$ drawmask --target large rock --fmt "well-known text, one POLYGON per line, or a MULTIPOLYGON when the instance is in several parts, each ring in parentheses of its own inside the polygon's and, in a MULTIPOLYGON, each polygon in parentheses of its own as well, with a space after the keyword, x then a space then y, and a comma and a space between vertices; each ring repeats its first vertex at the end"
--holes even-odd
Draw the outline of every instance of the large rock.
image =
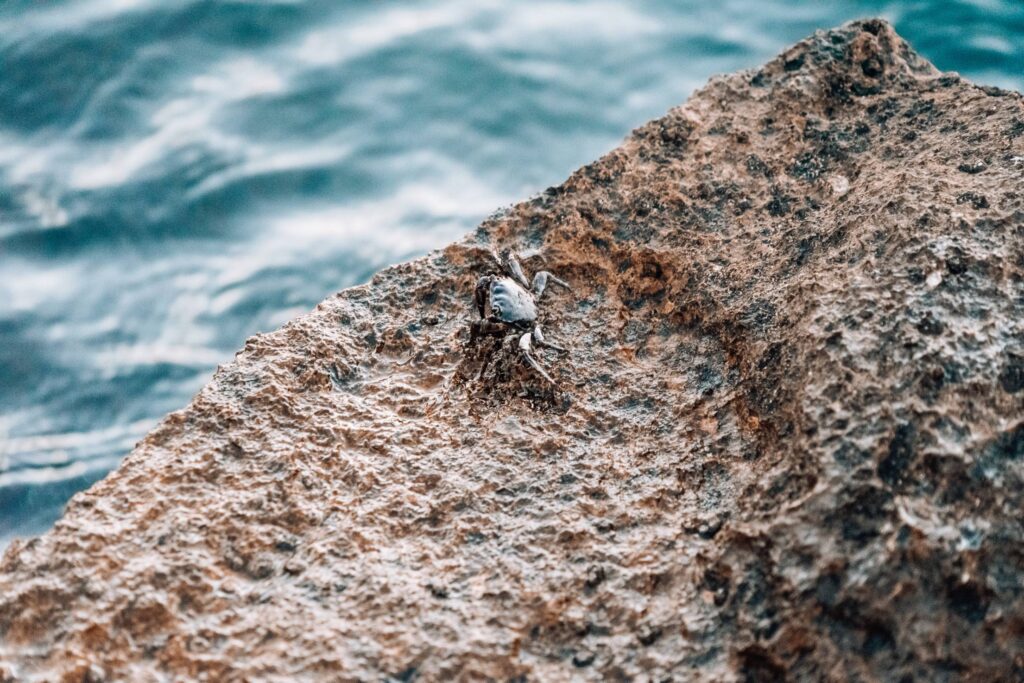
POLYGON ((940 74, 879 20, 814 34, 761 69, 714 79, 685 105, 636 130, 622 146, 542 195, 487 220, 472 237, 422 259, 388 269, 365 286, 344 291, 277 332, 252 338, 185 410, 169 415, 108 478, 74 499, 52 532, 8 549, 0 573, 0 667, 15 680, 237 680, 627 679, 644 673, 654 679, 1006 680, 1024 677, 1024 336, 1024 107, 1021 96, 940 74), (544 267, 573 282, 576 292, 546 294, 541 310, 548 337, 571 346, 569 357, 544 356, 559 388, 551 390, 506 347, 466 346, 473 285, 488 268, 491 247, 520 249, 529 271, 544 267))

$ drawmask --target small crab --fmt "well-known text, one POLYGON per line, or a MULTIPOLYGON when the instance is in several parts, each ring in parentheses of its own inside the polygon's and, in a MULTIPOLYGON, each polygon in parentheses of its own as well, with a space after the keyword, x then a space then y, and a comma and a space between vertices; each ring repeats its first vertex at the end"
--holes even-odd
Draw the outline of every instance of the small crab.
MULTIPOLYGON (((549 348, 562 353, 568 353, 567 349, 546 341, 539 325, 537 303, 544 292, 549 282, 571 291, 570 285, 547 271, 536 272, 530 284, 515 253, 511 251, 504 259, 492 250, 491 254, 502 273, 493 273, 479 279, 475 289, 474 301, 481 319, 474 322, 470 330, 470 344, 482 336, 495 336, 504 337, 509 333, 522 333, 518 342, 518 350, 526 362, 552 385, 556 383, 532 355, 534 345, 540 348, 549 348)), ((486 367, 489 356, 480 372, 481 377, 486 367)))

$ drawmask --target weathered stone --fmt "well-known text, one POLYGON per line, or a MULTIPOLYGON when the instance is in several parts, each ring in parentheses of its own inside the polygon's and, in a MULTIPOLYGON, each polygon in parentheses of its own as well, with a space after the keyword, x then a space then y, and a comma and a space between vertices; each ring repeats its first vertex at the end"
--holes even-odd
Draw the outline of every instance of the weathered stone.
POLYGON ((50 534, 11 546, 0 568, 0 678, 136 680, 629 679, 744 680, 1010 680, 1024 678, 1024 408, 1020 352, 1024 329, 1024 104, 1018 94, 982 89, 932 68, 879 20, 814 34, 759 70, 714 79, 685 105, 639 128, 617 149, 541 195, 489 219, 468 239, 343 292, 276 332, 252 338, 185 410, 169 415, 107 479, 75 498, 50 534), (545 293, 540 312, 547 336, 573 350, 543 359, 559 386, 555 391, 503 349, 478 382, 484 347, 465 349, 474 282, 487 270, 489 247, 519 249, 530 272, 544 267, 573 283, 575 293, 545 293))

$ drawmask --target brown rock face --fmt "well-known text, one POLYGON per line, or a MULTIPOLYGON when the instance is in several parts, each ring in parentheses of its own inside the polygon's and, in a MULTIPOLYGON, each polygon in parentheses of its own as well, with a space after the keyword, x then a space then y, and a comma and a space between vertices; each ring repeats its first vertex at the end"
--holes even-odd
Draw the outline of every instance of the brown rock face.
POLYGON ((653 680, 1020 680, 1024 673, 1024 102, 1019 94, 977 87, 925 63, 884 23, 874 19, 815 34, 759 70, 714 79, 683 106, 635 131, 622 146, 542 195, 487 220, 472 237, 425 258, 385 270, 368 285, 342 292, 277 332, 252 338, 186 409, 168 416, 107 479, 75 498, 54 531, 7 551, 0 575, 0 679, 95 680, 536 680, 649 678, 653 680), (545 268, 575 285, 572 295, 551 289, 540 303, 548 338, 572 347, 568 356, 544 353, 556 390, 519 361, 508 340, 467 345, 473 285, 488 269, 488 247, 519 249, 529 272, 545 268))

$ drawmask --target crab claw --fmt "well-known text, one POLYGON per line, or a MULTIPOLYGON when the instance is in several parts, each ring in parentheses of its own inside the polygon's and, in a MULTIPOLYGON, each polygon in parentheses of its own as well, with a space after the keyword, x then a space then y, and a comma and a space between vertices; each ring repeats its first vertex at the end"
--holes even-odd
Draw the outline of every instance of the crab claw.
POLYGON ((528 364, 550 383, 555 386, 555 382, 533 357, 531 353, 532 347, 532 332, 527 332, 521 336, 518 344, 520 351, 528 364))
POLYGON ((567 282, 549 273, 549 278, 552 283, 558 285, 563 288, 569 291, 573 291, 571 285, 567 282))

